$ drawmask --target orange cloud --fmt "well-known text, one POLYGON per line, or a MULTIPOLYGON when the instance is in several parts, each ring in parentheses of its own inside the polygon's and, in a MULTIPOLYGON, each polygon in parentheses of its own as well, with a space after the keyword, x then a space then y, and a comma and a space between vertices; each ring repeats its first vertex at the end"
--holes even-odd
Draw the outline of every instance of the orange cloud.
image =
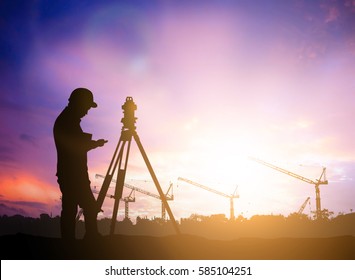
MULTIPOLYGON (((2 175, 0 178, 0 183, 1 203, 6 205, 9 207, 15 207, 25 213, 32 216, 37 216, 44 211, 49 213, 60 201, 60 192, 51 185, 29 174, 21 173, 23 174, 12 175, 2 175)), ((0 214, 6 214, 5 212, 0 214)))

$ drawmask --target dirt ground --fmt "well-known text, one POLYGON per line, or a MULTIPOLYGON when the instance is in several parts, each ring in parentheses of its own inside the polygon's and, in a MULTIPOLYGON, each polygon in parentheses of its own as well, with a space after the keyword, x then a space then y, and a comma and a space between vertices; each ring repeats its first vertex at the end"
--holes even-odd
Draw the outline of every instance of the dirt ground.
POLYGON ((355 260, 355 236, 343 236, 328 238, 280 238, 272 239, 250 238, 242 238, 228 241, 216 240, 211 240, 200 237, 188 235, 173 235, 162 237, 117 235, 104 237, 97 240, 77 240, 69 244, 58 238, 50 238, 21 234, 0 236, 1 251, 0 251, 1 259, 35 259, 40 260, 48 259, 53 260, 68 259, 97 260, 104 259, 147 260, 198 260, 222 260, 234 259, 259 260, 355 260))

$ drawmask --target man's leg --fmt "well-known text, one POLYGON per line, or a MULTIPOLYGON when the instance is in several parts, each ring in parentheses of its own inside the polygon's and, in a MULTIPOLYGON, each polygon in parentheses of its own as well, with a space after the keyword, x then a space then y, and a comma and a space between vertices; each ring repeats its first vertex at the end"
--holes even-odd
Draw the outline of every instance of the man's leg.
POLYGON ((99 211, 98 210, 96 201, 91 191, 90 187, 87 187, 84 192, 83 192, 81 201, 80 202, 80 206, 84 209, 83 213, 85 220, 85 228, 86 232, 85 236, 90 238, 91 237, 95 238, 96 237, 100 236, 97 225, 97 215, 99 211))
POLYGON ((63 239, 70 241, 75 240, 75 228, 76 220, 77 208, 77 204, 74 198, 74 194, 62 193, 62 207, 60 225, 61 223, 61 235, 63 239))
POLYGON ((85 224, 85 228, 86 232, 85 236, 90 237, 95 237, 99 236, 97 224, 97 213, 95 213, 91 211, 84 210, 85 224))

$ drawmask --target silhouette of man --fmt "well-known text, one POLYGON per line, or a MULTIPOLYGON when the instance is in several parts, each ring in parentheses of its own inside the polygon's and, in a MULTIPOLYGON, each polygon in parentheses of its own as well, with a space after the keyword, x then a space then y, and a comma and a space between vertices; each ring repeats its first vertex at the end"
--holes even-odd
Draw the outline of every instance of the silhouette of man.
POLYGON ((62 195, 61 228, 61 235, 63 239, 70 240, 75 240, 75 225, 78 205, 83 209, 83 213, 85 220, 85 229, 86 231, 85 238, 95 238, 99 236, 97 225, 97 215, 99 211, 97 204, 90 187, 87 164, 87 152, 92 149, 103 146, 108 141, 101 139, 96 141, 91 139, 92 135, 83 132, 80 124, 81 118, 85 116, 91 108, 96 108, 97 106, 93 99, 93 95, 91 91, 85 88, 77 88, 71 93, 68 104, 56 119, 53 130, 54 137, 57 153, 57 174, 58 182, 62 195))

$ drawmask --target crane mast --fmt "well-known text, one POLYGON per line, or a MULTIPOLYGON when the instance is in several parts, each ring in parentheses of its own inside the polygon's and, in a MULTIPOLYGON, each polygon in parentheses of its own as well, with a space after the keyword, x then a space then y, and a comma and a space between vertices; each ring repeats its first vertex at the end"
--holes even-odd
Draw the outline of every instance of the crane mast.
POLYGON ((323 167, 322 172, 319 178, 320 179, 312 180, 304 177, 297 174, 271 164, 259 159, 252 157, 250 157, 250 159, 276 170, 283 173, 298 179, 302 181, 306 182, 315 186, 316 198, 316 218, 319 219, 321 218, 321 205, 320 190, 319 186, 322 185, 326 185, 328 184, 328 180, 326 178, 326 169, 327 168, 323 167))
POLYGON ((224 197, 229 198, 230 204, 230 220, 234 220, 235 216, 234 215, 234 198, 239 198, 239 195, 235 195, 236 189, 232 195, 229 195, 214 189, 208 187, 198 183, 185 178, 179 177, 178 180, 186 182, 190 184, 198 187, 208 191, 224 197))
POLYGON ((129 196, 123 198, 122 200, 124 201, 125 205, 125 219, 129 219, 129 203, 131 202, 135 202, 135 191, 136 190, 132 189, 129 195, 129 196))
MULTIPOLYGON (((133 188, 128 196, 120 199, 125 203, 125 219, 129 219, 129 203, 131 202, 135 202, 135 191, 133 188)), ((114 195, 110 195, 106 194, 106 197, 113 198, 114 198, 114 195)), ((93 191, 93 193, 99 194, 99 191, 95 190, 91 190, 93 191)))

